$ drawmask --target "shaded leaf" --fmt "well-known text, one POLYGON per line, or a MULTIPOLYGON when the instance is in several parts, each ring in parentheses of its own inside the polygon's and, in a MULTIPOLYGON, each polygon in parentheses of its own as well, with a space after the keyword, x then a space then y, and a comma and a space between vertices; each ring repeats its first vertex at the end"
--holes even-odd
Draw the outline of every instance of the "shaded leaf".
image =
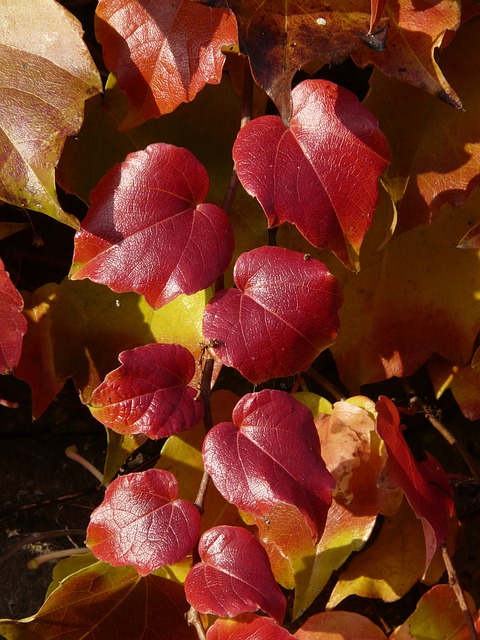
POLYGON ((188 601, 198 612, 230 617, 234 617, 242 613, 254 612, 259 609, 270 615, 281 623, 285 613, 286 601, 272 574, 266 553, 258 541, 245 529, 239 527, 219 526, 209 530, 201 536, 199 543, 199 552, 202 562, 193 566, 185 581, 185 593, 188 601))
POLYGON ((75 250, 71 275, 74 280, 86 278, 107 285, 116 292, 134 291, 143 294, 152 307, 159 308, 181 294, 193 294, 211 285, 227 267, 233 254, 233 231, 227 216, 218 206, 202 203, 209 189, 209 181, 205 169, 189 150, 162 143, 149 145, 146 150, 130 154, 125 161, 108 172, 91 194, 92 205, 75 238, 75 250))
POLYGON ((338 611, 334 612, 326 612, 317 614, 310 617, 294 635, 297 640, 319 640, 323 637, 331 637, 340 640, 386 640, 385 634, 372 622, 363 616, 353 612, 343 611, 338 611))
POLYGON ((238 133, 233 152, 239 178, 247 191, 258 199, 264 210, 271 228, 287 221, 295 224, 310 243, 317 247, 328 247, 346 264, 355 263, 364 236, 370 225, 378 196, 377 179, 389 164, 390 154, 386 140, 374 118, 349 91, 325 80, 311 80, 300 83, 292 92, 293 110, 289 126, 285 126, 279 117, 269 116, 254 119, 238 133))
POLYGON ((22 348, 23 337, 27 330, 27 322, 22 313, 24 303, 22 297, 13 284, 9 277, 8 271, 6 272, 3 261, 0 258, 0 320, 2 324, 2 332, 0 340, 0 373, 5 374, 10 373, 17 365, 20 359, 22 348))
POLYGON ((478 348, 473 355, 471 363, 465 367, 454 366, 444 359, 435 356, 430 359, 428 363, 428 372, 436 393, 438 399, 446 389, 450 389, 463 415, 468 419, 472 421, 480 419, 480 351, 478 348))
POLYGON ((420 463, 415 460, 401 432, 399 413, 391 400, 382 396, 376 404, 377 414, 377 432, 384 442, 388 452, 387 471, 388 476, 396 485, 401 487, 416 516, 421 520, 424 534, 426 549, 425 567, 426 571, 436 551, 447 539, 449 518, 453 511, 453 498, 447 475, 434 458, 428 454, 426 460, 420 463))
POLYGON ((66 136, 77 134, 82 123, 84 101, 101 90, 101 81, 97 70, 82 39, 81 25, 65 8, 53 0, 46 0, 40 3, 22 0, 11 0, 0 5, 0 103, 1 107, 0 128, 0 154, 2 161, 0 172, 0 198, 16 206, 42 212, 74 228, 78 228, 78 219, 62 210, 57 199, 54 173, 66 136))
POLYGON ((103 53, 106 66, 117 75, 120 87, 127 93, 131 106, 128 116, 122 124, 123 129, 135 127, 148 119, 173 111, 180 103, 191 101, 206 83, 220 83, 225 56, 220 52, 223 45, 237 44, 237 32, 234 17, 227 11, 216 11, 188 0, 174 0, 166 4, 150 4, 137 0, 100 0, 96 10, 96 35, 103 48, 103 53))
POLYGON ((279 626, 275 621, 270 618, 256 616, 252 614, 246 614, 233 620, 225 619, 218 619, 208 630, 206 636, 207 640, 292 640, 293 636, 285 629, 279 626))
POLYGON ((133 565, 140 575, 144 576, 166 564, 173 564, 183 559, 192 548, 199 534, 200 522, 200 513, 191 503, 177 499, 178 485, 174 475, 154 468, 144 472, 129 474, 116 479, 108 486, 102 504, 91 514, 86 543, 96 557, 115 566, 133 565))
POLYGON ((221 290, 206 307, 203 323, 203 330, 206 338, 213 341, 215 352, 223 363, 236 368, 251 382, 260 383, 272 378, 292 375, 309 367, 314 358, 335 339, 338 329, 337 312, 342 300, 341 290, 336 280, 322 264, 299 253, 278 247, 268 247, 264 246, 241 255, 235 264, 234 279, 237 289, 221 290))
POLYGON ((107 375, 104 381, 94 391, 89 402, 91 412, 95 418, 114 431, 124 434, 144 434, 153 439, 165 438, 173 434, 189 429, 198 424, 203 416, 203 403, 196 390, 189 385, 195 372, 195 362, 191 353, 181 345, 151 344, 120 353, 119 358, 121 366, 107 375))
POLYGON ((318 540, 323 531, 327 511, 331 501, 332 480, 320 455, 320 447, 311 412, 285 392, 270 390, 264 390, 257 393, 245 395, 237 404, 232 415, 233 422, 225 422, 217 425, 207 434, 203 447, 204 464, 213 481, 226 500, 235 504, 242 510, 259 517, 267 517, 276 505, 283 503, 297 507, 308 522, 313 540, 318 540))
POLYGON ((369 34, 373 32, 381 19, 382 15, 384 11, 387 0, 371 0, 371 14, 369 34))
POLYGON ((55 640, 61 637, 70 640, 172 640, 195 640, 197 636, 195 630, 187 625, 185 615, 188 608, 182 586, 170 580, 152 575, 141 578, 132 567, 114 568, 100 561, 66 578, 55 591, 54 590, 36 615, 22 620, 0 620, 0 631, 9 640, 55 640))

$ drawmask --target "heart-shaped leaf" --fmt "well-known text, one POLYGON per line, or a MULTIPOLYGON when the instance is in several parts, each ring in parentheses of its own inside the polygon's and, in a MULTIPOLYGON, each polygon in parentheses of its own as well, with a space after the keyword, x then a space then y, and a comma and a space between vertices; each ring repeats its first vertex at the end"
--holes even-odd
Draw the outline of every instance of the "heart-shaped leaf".
POLYGON ((115 292, 133 291, 143 294, 152 307, 159 308, 183 293, 189 295, 206 288, 227 268, 233 254, 233 233, 231 224, 223 210, 214 205, 202 203, 210 187, 206 170, 189 150, 166 144, 151 144, 146 150, 129 154, 124 162, 112 168, 100 182, 91 194, 92 205, 75 238, 74 263, 71 274, 72 279, 86 278, 107 285, 115 292))
POLYGON ((206 83, 220 83, 225 58, 221 50, 224 45, 237 44, 237 30, 233 15, 227 11, 219 11, 188 0, 173 0, 166 3, 151 3, 146 6, 142 0, 100 0, 96 12, 96 35, 102 46, 106 66, 117 75, 120 87, 127 93, 131 106, 130 112, 122 125, 123 129, 137 126, 146 120, 173 111, 180 103, 191 101, 206 83))
POLYGON ((120 367, 108 374, 100 386, 95 389, 89 402, 92 414, 103 424, 121 434, 144 434, 153 439, 164 438, 188 429, 198 424, 203 415, 203 404, 195 389, 188 385, 195 372, 195 362, 191 353, 181 345, 158 344, 150 344, 128 351, 124 351, 119 355, 120 367))
POLYGON ((348 266, 353 261, 349 252, 353 250, 355 263, 364 235, 370 226, 378 195, 378 178, 388 165, 390 156, 387 142, 374 116, 363 107, 350 91, 322 79, 301 82, 292 92, 293 111, 288 127, 276 116, 266 116, 253 120, 239 132, 233 153, 239 178, 246 190, 258 199, 264 210, 271 228, 287 221, 295 224, 308 241, 316 247, 329 248, 348 266))
POLYGON ((12 283, 1 259, 0 260, 0 317, 2 326, 2 330, 0 340, 0 373, 3 374, 9 373, 18 363, 21 354, 23 337, 27 329, 27 321, 21 312, 23 308, 23 298, 12 283))
POLYGON ((193 547, 199 534, 200 526, 200 515, 197 509, 190 503, 177 498, 178 486, 175 476, 164 470, 150 469, 144 472, 129 474, 116 479, 108 486, 102 504, 94 510, 90 518, 86 543, 97 558, 114 566, 133 565, 140 575, 144 576, 166 564, 173 564, 183 559, 193 547))
POLYGON ((302 254, 284 248, 264 246, 241 255, 236 262, 234 270, 234 281, 237 288, 220 291, 206 307, 203 324, 204 336, 213 342, 215 352, 223 363, 236 368, 251 382, 260 383, 275 377, 289 376, 308 368, 316 357, 335 340, 339 328, 337 312, 342 302, 342 294, 339 284, 323 264, 302 254))
POLYGON ((285 597, 274 579, 265 550, 252 534, 244 528, 224 525, 210 529, 201 536, 198 546, 201 562, 193 566, 185 581, 185 591, 187 600, 197 611, 221 616, 234 617, 242 613, 253 612, 259 609, 270 615, 281 623, 285 614, 286 604, 285 597))
POLYGON ((213 625, 207 630, 206 640, 294 640, 294 637, 284 628, 279 626, 275 621, 270 618, 257 616, 252 614, 246 614, 233 620, 227 619, 217 619, 213 625))
POLYGON ((320 454, 320 446, 311 411, 287 393, 274 390, 264 390, 257 393, 245 395, 237 404, 232 414, 232 422, 220 423, 208 432, 204 442, 203 451, 204 464, 215 485, 226 500, 235 504, 244 511, 266 518, 275 506, 281 503, 293 505, 302 512, 310 527, 312 538, 318 541, 323 531, 328 509, 330 505, 333 481, 320 454))
POLYGON ((427 453, 427 459, 421 463, 417 462, 413 456, 401 432, 400 419, 397 409, 391 400, 382 395, 376 404, 377 416, 377 433, 384 441, 388 453, 387 472, 390 479, 402 488, 413 510, 422 523, 426 547, 426 571, 436 551, 447 539, 449 517, 453 510, 453 502, 451 488, 446 474, 435 459, 427 453))

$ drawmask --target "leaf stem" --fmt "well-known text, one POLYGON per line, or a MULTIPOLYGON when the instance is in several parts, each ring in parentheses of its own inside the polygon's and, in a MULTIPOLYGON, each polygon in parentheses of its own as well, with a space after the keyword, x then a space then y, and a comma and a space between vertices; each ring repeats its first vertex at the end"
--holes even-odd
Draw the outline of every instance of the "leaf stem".
POLYGON ((189 610, 186 615, 186 620, 189 625, 194 627, 200 640, 206 640, 206 636, 204 628, 198 611, 191 606, 189 610))
POLYGON ((464 616, 471 640, 478 640, 478 637, 472 615, 465 598, 465 596, 458 580, 457 574, 452 562, 451 557, 446 544, 442 544, 442 554, 445 566, 446 567, 449 579, 449 583, 456 596, 459 606, 464 616))
POLYGON ((322 388, 332 397, 337 401, 345 400, 345 395, 340 392, 334 385, 321 374, 312 367, 310 367, 303 375, 309 378, 319 385, 322 388))
POLYGON ((91 552, 87 547, 80 547, 78 548, 72 548, 50 552, 43 554, 41 554, 32 559, 27 563, 27 567, 32 570, 38 569, 41 565, 46 563, 50 561, 56 561, 60 559, 74 555, 84 555, 91 552))
POLYGON ((76 445, 72 445, 67 447, 65 451, 65 455, 70 459, 80 464, 91 473, 94 477, 98 479, 103 486, 104 483, 103 478, 103 474, 93 465, 82 456, 78 452, 76 445))
POLYGON ((27 545, 32 543, 41 542, 48 539, 72 536, 85 536, 85 529, 61 529, 59 530, 54 530, 43 532, 35 532, 26 536, 14 543, 8 551, 0 557, 0 566, 2 565, 12 556, 18 551, 22 549, 27 545))

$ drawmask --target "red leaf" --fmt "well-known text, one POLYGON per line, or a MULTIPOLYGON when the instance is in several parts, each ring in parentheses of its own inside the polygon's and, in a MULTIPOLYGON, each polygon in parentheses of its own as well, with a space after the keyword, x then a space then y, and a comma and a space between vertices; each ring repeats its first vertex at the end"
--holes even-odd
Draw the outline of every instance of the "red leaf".
POLYGON ((27 323, 25 318, 21 312, 23 308, 23 298, 12 283, 1 259, 0 260, 0 321, 2 328, 0 340, 0 374, 8 374, 18 363, 21 354, 23 337, 27 329, 27 323))
POLYGON ((262 617, 250 614, 246 614, 234 620, 224 619, 217 619, 213 625, 208 630, 206 636, 207 640, 294 640, 294 637, 284 628, 279 626, 275 621, 270 618, 262 617))
POLYGON ((284 248, 264 246, 243 254, 238 258, 234 270, 234 281, 237 288, 220 291, 206 307, 203 324, 204 335, 216 345, 214 349, 223 363, 236 368, 251 382, 260 383, 275 377, 289 376, 308 368, 316 356, 335 340, 339 328, 337 312, 342 300, 342 292, 338 283, 323 264, 302 254, 284 248))
POLYGON ((129 154, 124 162, 112 168, 91 193, 92 206, 75 237, 74 266, 71 273, 72 280, 86 278, 106 285, 116 292, 134 291, 143 294, 152 307, 159 308, 183 293, 189 295, 208 287, 228 267, 233 251, 233 233, 231 224, 223 210, 212 204, 201 204, 209 189, 209 180, 205 169, 189 150, 160 143, 148 146, 146 150, 129 154))
POLYGON ((122 365, 107 375, 104 381, 94 391, 89 402, 92 414, 103 424, 120 434, 144 434, 153 439, 163 438, 191 428, 200 422, 203 415, 203 404, 194 388, 187 386, 195 372, 195 362, 191 353, 182 346, 173 344, 149 344, 132 350, 124 351, 118 356, 122 365))
POLYGON ((286 602, 284 595, 275 581, 270 567, 267 554, 259 542, 245 528, 224 525, 213 528, 203 534, 199 543, 199 552, 202 562, 193 566, 187 577, 185 583, 185 591, 187 600, 197 611, 222 616, 234 617, 242 613, 253 612, 259 609, 272 616, 281 623, 285 614, 286 602))
POLYGON ((372 33, 379 22, 381 18, 384 11, 387 0, 371 0, 371 14, 370 27, 369 32, 372 33))
POLYGON ((164 470, 150 469, 144 472, 131 474, 117 478, 107 488, 103 502, 92 513, 87 531, 86 543, 97 558, 114 566, 133 565, 140 575, 144 576, 166 564, 173 564, 183 559, 193 547, 199 534, 200 526, 200 514, 192 504, 176 498, 178 491, 178 485, 174 475, 164 470))
POLYGON ((271 228, 287 221, 295 224, 308 241, 315 246, 329 248, 347 265, 351 264, 350 247, 357 255, 365 233, 370 226, 378 195, 378 178, 391 160, 388 145, 373 115, 360 105, 357 98, 346 89, 324 80, 311 80, 300 83, 292 92, 293 110, 289 126, 285 126, 278 116, 267 116, 253 120, 239 132, 233 153, 239 178, 246 190, 258 199, 264 210, 271 228))
POLYGON ((401 432, 400 419, 397 409, 391 400, 382 396, 376 404, 377 416, 377 432, 384 442, 388 452, 387 469, 388 476, 403 490, 413 510, 422 523, 425 538, 426 550, 426 571, 436 551, 446 540, 448 533, 448 521, 453 509, 452 495, 447 476, 436 460, 431 456, 427 454, 427 459, 420 463, 415 460, 401 432))
POLYGON ((334 483, 320 454, 320 445, 311 412, 287 393, 274 390, 265 390, 257 393, 245 395, 237 404, 232 414, 232 421, 217 424, 206 436, 203 448, 204 465, 217 488, 227 501, 254 515, 267 518, 272 509, 279 504, 293 505, 301 511, 309 525, 314 539, 319 540, 324 528, 327 512, 331 502, 331 493, 334 483))
POLYGON ((102 46, 106 66, 117 75, 120 87, 127 93, 132 108, 121 128, 129 128, 137 126, 146 120, 173 111, 180 103, 191 101, 206 83, 215 84, 220 82, 225 58, 221 51, 222 45, 237 44, 237 33, 235 20, 231 12, 215 10, 188 0, 175 0, 165 3, 146 3, 140 0, 100 0, 97 9, 96 35, 102 46))

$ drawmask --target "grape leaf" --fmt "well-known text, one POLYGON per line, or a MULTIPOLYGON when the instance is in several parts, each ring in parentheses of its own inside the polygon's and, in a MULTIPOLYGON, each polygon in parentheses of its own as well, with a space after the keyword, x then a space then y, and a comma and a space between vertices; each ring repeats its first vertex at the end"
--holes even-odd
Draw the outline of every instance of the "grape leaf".
POLYGON ((448 522, 453 510, 453 498, 447 475, 433 457, 427 454, 427 459, 420 463, 415 460, 401 432, 400 419, 397 409, 390 399, 382 396, 376 404, 377 416, 377 432, 384 442, 388 453, 387 470, 387 475, 396 485, 401 487, 416 516, 421 520, 424 534, 426 550, 425 567, 426 572, 437 549, 446 541, 448 533, 448 522))
POLYGON ((309 525, 312 538, 317 541, 323 532, 327 512, 331 502, 332 479, 320 455, 320 447, 311 412, 287 393, 274 390, 264 390, 257 393, 245 395, 237 404, 232 415, 233 422, 220 423, 207 433, 203 447, 204 465, 215 485, 226 500, 235 504, 242 510, 260 517, 268 517, 273 508, 281 502, 299 508, 309 525))
POLYGON ((217 619, 213 625, 207 630, 206 640, 294 640, 294 637, 285 629, 281 627, 271 618, 261 617, 251 614, 245 614, 233 620, 227 619, 217 619))
POLYGON ((100 0, 96 12, 96 35, 103 48, 103 53, 106 66, 117 75, 120 86, 127 94, 131 105, 129 113, 121 126, 125 129, 134 127, 149 119, 173 111, 181 102, 191 101, 206 83, 220 83, 225 56, 221 51, 222 46, 237 44, 237 32, 234 18, 229 11, 216 11, 188 0, 174 0, 165 4, 146 4, 140 0, 100 0))
MULTIPOLYGON (((433 3, 428 0, 387 0, 384 14, 388 19, 388 32, 385 50, 376 51, 374 47, 365 47, 357 49, 352 56, 359 66, 374 64, 385 74, 410 83, 439 97, 450 105, 461 110, 462 104, 457 94, 448 83, 435 59, 435 51, 442 43, 443 37, 448 30, 454 31, 459 27, 461 11, 460 3, 452 0, 439 0, 433 3)), ((404 106, 404 101, 398 100, 404 106)))
POLYGON ((134 291, 143 294, 152 307, 159 308, 183 293, 188 295, 209 287, 228 265, 233 254, 233 231, 227 216, 218 206, 201 203, 209 190, 209 181, 205 169, 189 150, 162 143, 150 145, 146 150, 129 154, 123 163, 112 168, 91 193, 92 206, 75 237, 75 250, 71 275, 72 279, 86 278, 107 285, 116 292, 134 291))
POLYGON ((174 476, 168 472, 156 469, 150 469, 144 472, 135 473, 119 477, 108 486, 102 504, 92 513, 88 527, 86 543, 96 557, 115 566, 133 565, 140 575, 144 576, 166 564, 173 564, 183 559, 193 547, 199 534, 200 522, 200 514, 194 506, 186 501, 177 499, 178 485, 174 476))
POLYGON ((272 574, 266 553, 258 541, 247 530, 240 527, 219 526, 205 532, 200 538, 198 551, 202 561, 193 566, 185 581, 185 592, 187 600, 197 611, 221 616, 234 617, 242 613, 254 612, 260 609, 281 623, 285 614, 286 602, 284 595, 276 583, 272 574))
POLYGON ((465 367, 454 366, 442 358, 434 356, 428 361, 428 373, 434 387, 437 399, 441 396, 446 389, 450 389, 463 415, 469 420, 474 421, 480 419, 480 349, 477 349, 473 355, 471 363, 465 367))
POLYGON ((234 279, 237 289, 222 290, 207 304, 203 322, 203 330, 206 338, 212 341, 214 350, 223 363, 236 368, 250 381, 259 383, 275 377, 287 376, 308 368, 315 357, 335 340, 338 329, 337 311, 343 298, 338 283, 322 263, 284 248, 264 246, 241 255, 235 264, 234 279))
POLYGON ((386 140, 373 116, 362 106, 351 92, 325 80, 309 80, 299 84, 292 92, 293 110, 289 126, 285 126, 278 116, 266 116, 253 120, 239 132, 233 152, 238 175, 247 192, 256 197, 264 209, 270 228, 287 221, 295 224, 308 241, 316 247, 329 247, 347 266, 356 261, 362 240, 371 223, 378 196, 378 178, 388 165, 390 154, 386 140))
POLYGON ((37 614, 22 620, 0 620, 0 632, 9 640, 57 640, 62 637, 71 640, 166 640, 198 640, 195 630, 186 623, 185 615, 188 608, 182 586, 175 582, 155 575, 150 575, 143 578, 131 567, 113 567, 100 561, 65 578, 49 596, 37 614))
POLYGON ((374 32, 380 21, 382 17, 385 7, 387 0, 371 0, 371 14, 369 34, 370 33, 374 32))
POLYGON ((22 314, 23 305, 23 301, 22 297, 15 287, 10 279, 8 274, 5 269, 3 261, 0 258, 0 320, 2 324, 2 334, 0 340, 0 374, 9 374, 11 370, 17 366, 21 355, 23 337, 27 330, 27 322, 25 318, 22 314))
POLYGON ((294 635, 297 640, 316 640, 323 637, 331 637, 340 640, 386 640, 385 634, 372 622, 363 616, 353 612, 345 611, 329 612, 319 613, 310 617, 294 635))
POLYGON ((195 362, 191 353, 181 345, 151 344, 120 353, 119 359, 121 366, 107 375, 102 384, 94 390, 89 402, 91 412, 95 418, 114 431, 124 434, 144 434, 153 439, 164 438, 191 428, 200 422, 203 416, 203 403, 194 387, 188 386, 195 372, 195 362))
POLYGON ((57 198, 54 172, 66 137, 77 133, 82 125, 84 100, 102 90, 100 77, 82 38, 81 25, 65 8, 53 0, 42 1, 12 0, 0 4, 0 154, 2 161, 0 172, 0 199, 16 206, 42 212, 77 229, 79 221, 61 208, 57 198))

